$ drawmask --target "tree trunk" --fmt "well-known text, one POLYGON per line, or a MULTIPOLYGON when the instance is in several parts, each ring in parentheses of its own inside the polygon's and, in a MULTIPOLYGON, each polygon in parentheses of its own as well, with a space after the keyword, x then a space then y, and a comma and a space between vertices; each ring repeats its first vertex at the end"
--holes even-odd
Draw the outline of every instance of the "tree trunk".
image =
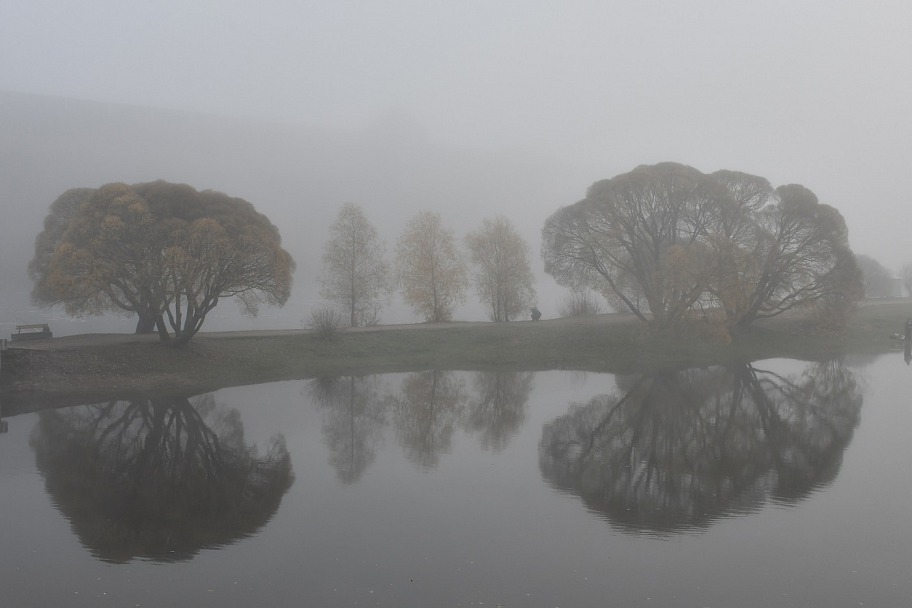
POLYGON ((155 332, 156 320, 154 316, 142 313, 139 313, 139 317, 137 323, 135 333, 138 334, 150 334, 155 332))
POLYGON ((183 328, 176 329, 173 338, 172 337, 168 345, 176 348, 181 347, 189 342, 199 330, 201 326, 206 312, 200 313, 188 314, 183 328))
POLYGON ((156 324, 159 336, 161 341, 166 342, 171 340, 171 337, 167 327, 164 322, 164 318, 160 315, 156 320, 156 324))

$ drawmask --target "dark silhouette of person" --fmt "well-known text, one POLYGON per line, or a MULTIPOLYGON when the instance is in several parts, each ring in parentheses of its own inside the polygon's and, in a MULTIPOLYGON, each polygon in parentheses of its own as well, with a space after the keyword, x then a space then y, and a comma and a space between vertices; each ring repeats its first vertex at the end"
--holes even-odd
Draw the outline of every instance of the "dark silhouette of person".
MULTIPOLYGON (((532 307, 531 310, 531 317, 533 321, 539 321, 541 317, 542 313, 536 308, 538 307, 532 307)), ((910 323, 912 323, 912 320, 910 320, 910 323)), ((907 332, 908 334, 908 329, 907 332)))

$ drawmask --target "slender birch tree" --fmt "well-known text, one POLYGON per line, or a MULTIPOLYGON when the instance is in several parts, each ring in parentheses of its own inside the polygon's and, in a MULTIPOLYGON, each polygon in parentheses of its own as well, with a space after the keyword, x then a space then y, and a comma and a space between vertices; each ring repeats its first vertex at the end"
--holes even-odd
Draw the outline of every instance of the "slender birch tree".
POLYGON ((480 301, 487 306, 490 319, 496 322, 509 322, 533 305, 535 298, 534 278, 530 266, 528 246, 506 217, 499 215, 492 219, 485 219, 479 229, 468 234, 465 239, 470 259, 474 267, 473 282, 480 301))
POLYGON ((409 221, 397 244, 396 263, 396 275, 405 300, 413 309, 415 313, 424 316, 427 322, 451 321, 454 306, 464 300, 468 282, 466 266, 452 231, 444 229, 439 213, 422 211, 409 221))
POLYGON ((336 220, 330 228, 330 236, 324 246, 322 284, 321 295, 341 308, 349 319, 350 327, 374 324, 378 322, 383 300, 390 293, 391 273, 386 257, 386 249, 375 228, 367 219, 358 205, 347 202, 340 211, 336 220))

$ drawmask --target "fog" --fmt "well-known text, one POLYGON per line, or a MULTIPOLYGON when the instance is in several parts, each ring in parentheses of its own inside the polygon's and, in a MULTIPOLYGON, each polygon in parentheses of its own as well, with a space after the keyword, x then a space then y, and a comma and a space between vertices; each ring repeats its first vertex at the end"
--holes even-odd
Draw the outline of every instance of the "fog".
MULTIPOLYGON (((357 3, 275 2, 259 5, 238 1, 126 3, 103 0, 37 0, 5 6, 0 24, 0 204, 5 222, 0 247, 1 327, 62 316, 29 308, 26 266, 49 204, 67 188, 164 179, 246 198, 279 226, 286 247, 298 263, 293 297, 282 311, 264 310, 262 319, 241 321, 251 327, 297 327, 319 301, 320 251, 329 226, 343 202, 358 202, 392 249, 406 221, 420 209, 435 209, 460 237, 497 212, 508 216, 530 244, 542 312, 555 317, 563 292, 542 271, 539 253, 541 226, 558 207, 578 201, 592 182, 660 161, 677 161, 707 172, 725 168, 762 175, 776 185, 802 183, 845 216, 854 251, 872 256, 894 272, 912 259, 907 237, 912 220, 907 183, 912 137, 912 41, 912 5, 905 2, 567 2, 357 3)), ((203 329, 223 329, 239 322, 227 302, 203 329)), ((418 321, 409 311, 392 301, 382 322, 418 321)), ((456 319, 484 319, 486 314, 471 294, 456 319)), ((87 326, 130 330, 129 320, 87 326)))

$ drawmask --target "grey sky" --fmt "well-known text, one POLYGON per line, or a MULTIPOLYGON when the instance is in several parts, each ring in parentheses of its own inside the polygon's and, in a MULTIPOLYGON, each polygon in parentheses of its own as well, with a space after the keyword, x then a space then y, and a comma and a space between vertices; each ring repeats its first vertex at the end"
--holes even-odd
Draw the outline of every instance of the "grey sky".
MULTIPOLYGON (((632 169, 638 164, 672 160, 709 172, 723 167, 764 175, 775 184, 801 182, 845 214, 856 251, 873 255, 894 270, 912 259, 912 248, 904 239, 912 222, 908 177, 912 161, 912 4, 906 0, 550 2, 528 0, 439 2, 397 0, 380 2, 195 0, 140 2, 117 0, 5 0, 0 11, 0 89, 177 108, 344 129, 358 129, 391 112, 411 119, 435 142, 489 150, 519 150, 583 167, 592 181, 632 169)), ((585 181, 554 206, 575 202, 590 183, 585 181)))

